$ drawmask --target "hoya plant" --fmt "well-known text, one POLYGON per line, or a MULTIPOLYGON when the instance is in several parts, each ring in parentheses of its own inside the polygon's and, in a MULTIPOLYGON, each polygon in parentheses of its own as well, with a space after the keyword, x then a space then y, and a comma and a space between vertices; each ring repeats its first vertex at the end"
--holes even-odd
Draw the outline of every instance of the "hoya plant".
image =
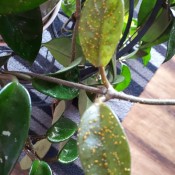
POLYGON ((131 160, 129 147, 126 135, 117 116, 105 102, 111 99, 118 99, 145 104, 156 105, 175 105, 175 100, 153 99, 145 99, 125 94, 122 91, 128 87, 131 81, 131 75, 127 60, 142 57, 143 63, 146 67, 151 57, 150 52, 152 46, 168 41, 168 47, 165 61, 167 61, 174 55, 175 49, 174 34, 175 34, 173 10, 175 4, 175 0, 154 0, 150 1, 146 0, 75 0, 62 0, 62 10, 67 19, 62 32, 67 31, 67 25, 71 20, 74 26, 70 31, 71 35, 53 39, 46 43, 42 43, 51 53, 58 62, 63 65, 63 68, 53 73, 43 74, 37 74, 32 72, 10 71, 6 68, 7 63, 11 56, 18 55, 26 61, 33 63, 36 58, 41 45, 42 31, 43 25, 39 6, 46 0, 0 0, 0 33, 3 39, 11 49, 11 53, 0 57, 0 89, 0 175, 7 175, 11 173, 22 151, 26 154, 20 162, 20 166, 26 166, 29 170, 29 175, 52 175, 52 170, 48 162, 59 162, 65 164, 71 163, 79 157, 85 174, 88 175, 127 175, 131 174, 131 160), (33 136, 29 135, 29 124, 31 116, 32 100, 27 90, 23 84, 25 81, 30 83, 36 90, 51 97, 57 102, 53 104, 53 120, 51 125, 44 135, 37 135, 33 136), (69 101, 78 98, 78 105, 80 116, 80 122, 76 123, 64 116, 65 106, 65 101, 69 101), (47 159, 46 154, 54 143, 59 144, 59 149, 57 153, 53 158, 47 159), (139 1, 140 5, 135 11, 135 8, 139 1))

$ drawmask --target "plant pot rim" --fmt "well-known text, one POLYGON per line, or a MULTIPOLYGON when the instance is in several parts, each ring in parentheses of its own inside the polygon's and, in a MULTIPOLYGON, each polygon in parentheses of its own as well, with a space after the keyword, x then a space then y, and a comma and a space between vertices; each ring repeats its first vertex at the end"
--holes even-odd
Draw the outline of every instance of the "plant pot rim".
MULTIPOLYGON (((47 16, 43 17, 43 31, 47 29, 52 23, 56 17, 61 7, 61 4, 62 0, 60 0, 47 16)), ((7 46, 7 44, 2 40, 0 40, 0 47, 3 46, 7 46)))

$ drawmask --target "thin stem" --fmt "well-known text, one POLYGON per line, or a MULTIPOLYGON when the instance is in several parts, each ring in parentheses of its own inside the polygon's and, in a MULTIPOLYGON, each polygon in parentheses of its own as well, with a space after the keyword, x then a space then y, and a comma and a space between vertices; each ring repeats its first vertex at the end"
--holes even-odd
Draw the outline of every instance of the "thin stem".
POLYGON ((102 79, 102 81, 105 87, 108 89, 111 85, 108 80, 106 76, 105 68, 103 67, 99 67, 100 74, 102 79))
POLYGON ((19 74, 17 73, 29 75, 34 78, 39 78, 37 79, 43 80, 49 82, 56 83, 54 84, 64 85, 69 87, 73 87, 79 89, 83 89, 83 90, 97 94, 100 94, 105 96, 106 97, 105 100, 116 99, 124 100, 125 101, 129 101, 135 103, 145 104, 150 105, 175 105, 175 99, 153 99, 136 97, 131 95, 128 95, 122 92, 117 92, 116 89, 115 91, 111 85, 108 89, 104 88, 98 88, 85 85, 77 83, 67 81, 60 79, 55 78, 53 77, 49 77, 47 76, 34 73, 21 72, 9 71, 5 71, 4 73, 12 74, 16 76, 19 74))
POLYGON ((76 11, 74 15, 76 22, 75 23, 72 39, 72 48, 71 61, 74 61, 76 54, 76 36, 78 31, 78 27, 80 18, 81 7, 81 3, 80 0, 76 0, 76 11))
POLYGON ((107 95, 105 96, 107 96, 106 100, 111 99, 120 99, 125 101, 129 101, 129 102, 142 104, 153 105, 175 105, 175 99, 151 99, 147 98, 137 97, 130 95, 128 95, 122 92, 118 92, 116 91, 112 88, 108 89, 107 95))
POLYGON ((41 75, 36 73, 25 72, 9 71, 4 71, 4 73, 11 74, 12 74, 18 77, 19 73, 21 76, 21 74, 28 75, 34 78, 39 78, 37 79, 43 80, 49 82, 56 83, 54 84, 64 85, 70 87, 74 87, 74 88, 86 90, 86 91, 98 94, 103 94, 105 95, 107 90, 103 88, 98 88, 85 85, 78 83, 76 83, 60 79, 52 77, 49 77, 45 75, 41 75))

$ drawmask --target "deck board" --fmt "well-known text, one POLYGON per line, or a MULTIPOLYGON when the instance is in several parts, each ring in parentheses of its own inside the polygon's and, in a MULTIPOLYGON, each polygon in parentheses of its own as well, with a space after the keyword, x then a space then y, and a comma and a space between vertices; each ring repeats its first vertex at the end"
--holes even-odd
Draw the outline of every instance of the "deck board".
MULTIPOLYGON (((132 175, 175 175, 175 106, 151 106, 147 105, 135 104, 130 111, 124 121, 123 125, 126 131, 131 149, 132 161, 132 175)), ((140 97, 155 98, 175 98, 175 57, 172 60, 162 65, 153 77, 146 87, 140 97)))

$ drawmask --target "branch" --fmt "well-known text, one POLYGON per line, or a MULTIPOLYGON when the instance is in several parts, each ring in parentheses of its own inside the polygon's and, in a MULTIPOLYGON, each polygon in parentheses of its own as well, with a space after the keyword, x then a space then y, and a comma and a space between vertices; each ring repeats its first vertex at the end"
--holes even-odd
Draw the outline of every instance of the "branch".
POLYGON ((133 103, 137 103, 151 105, 175 105, 175 99, 153 99, 145 98, 137 97, 130 95, 128 95, 122 92, 118 92, 116 91, 112 88, 110 89, 108 89, 107 95, 107 99, 120 99, 126 101, 132 102, 133 103))
POLYGON ((106 97, 102 99, 104 100, 117 99, 118 99, 135 103, 145 104, 150 105, 175 105, 175 99, 153 99, 136 97, 131 95, 128 95, 122 92, 118 92, 111 86, 107 89, 103 87, 104 88, 98 88, 85 85, 64 80, 46 76, 47 75, 42 75, 34 73, 25 72, 7 71, 2 71, 5 73, 11 74, 17 76, 23 74, 31 76, 33 78, 38 78, 38 79, 53 83, 60 85, 64 85, 69 87, 73 87, 78 89, 82 89, 89 92, 97 94, 103 95, 106 97))
POLYGON ((76 0, 76 11, 74 15, 76 22, 75 20, 75 24, 72 38, 72 48, 71 61, 74 61, 76 53, 76 36, 78 31, 78 27, 80 18, 81 7, 81 3, 80 0, 76 0))

